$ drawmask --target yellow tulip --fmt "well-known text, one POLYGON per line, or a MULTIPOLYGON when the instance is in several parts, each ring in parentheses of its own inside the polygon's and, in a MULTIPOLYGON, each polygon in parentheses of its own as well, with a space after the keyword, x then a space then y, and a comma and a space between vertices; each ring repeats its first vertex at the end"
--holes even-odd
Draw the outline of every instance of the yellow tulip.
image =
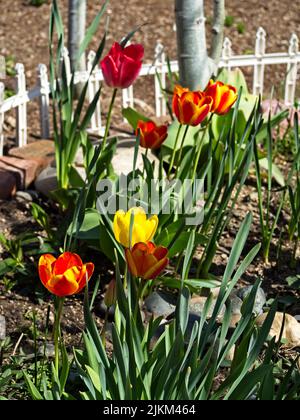
POLYGON ((113 227, 116 240, 120 243, 126 248, 130 248, 138 243, 151 241, 155 235, 158 225, 158 217, 155 215, 147 219, 145 210, 141 207, 131 208, 126 214, 123 210, 119 210, 115 215, 113 227), (135 215, 134 216, 134 221, 133 225, 131 243, 130 242, 130 230, 131 214, 135 215))

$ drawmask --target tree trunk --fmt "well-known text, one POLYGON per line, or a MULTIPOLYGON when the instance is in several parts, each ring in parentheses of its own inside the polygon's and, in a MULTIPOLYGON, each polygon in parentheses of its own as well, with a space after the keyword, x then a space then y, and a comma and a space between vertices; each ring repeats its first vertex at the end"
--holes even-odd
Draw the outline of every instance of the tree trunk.
POLYGON ((70 57, 72 71, 78 70, 81 71, 86 71, 86 60, 84 54, 78 63, 77 62, 79 48, 85 36, 86 24, 86 0, 69 0, 69 39, 68 46, 70 57))
POLYGON ((214 56, 213 59, 208 56, 206 41, 204 9, 203 0, 175 0, 175 10, 177 29, 178 57, 179 64, 180 80, 181 85, 192 90, 197 90, 205 88, 212 74, 216 71, 222 48, 222 44, 224 17, 222 10, 222 5, 224 8, 224 0, 214 0, 214 26, 213 33, 214 35, 212 52, 214 56))

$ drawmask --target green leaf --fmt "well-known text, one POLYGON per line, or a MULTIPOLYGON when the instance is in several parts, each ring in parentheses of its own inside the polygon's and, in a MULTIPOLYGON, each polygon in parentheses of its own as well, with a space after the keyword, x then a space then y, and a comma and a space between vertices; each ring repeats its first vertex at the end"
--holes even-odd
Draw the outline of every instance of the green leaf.
POLYGON ((137 130, 137 126, 139 121, 149 122, 151 120, 150 119, 142 114, 137 112, 137 111, 130 107, 123 109, 122 112, 123 117, 125 118, 135 131, 137 130))
MULTIPOLYGON (((273 163, 272 164, 272 175, 278 184, 283 187, 285 186, 285 180, 284 176, 277 165, 273 163)), ((263 159, 259 159, 259 163, 260 167, 268 172, 269 170, 269 162, 268 158, 261 158, 263 159)))

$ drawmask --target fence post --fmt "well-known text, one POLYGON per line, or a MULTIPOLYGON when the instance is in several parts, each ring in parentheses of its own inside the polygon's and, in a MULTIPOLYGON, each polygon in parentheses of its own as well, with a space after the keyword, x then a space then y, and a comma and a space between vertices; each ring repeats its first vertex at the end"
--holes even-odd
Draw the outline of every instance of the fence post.
MULTIPOLYGON (((95 111, 91 119, 91 130, 96 133, 103 134, 102 122, 101 115, 101 104, 99 99, 95 111)), ((97 79, 96 74, 98 70, 96 68, 89 79, 88 88, 88 95, 89 103, 91 103, 95 97, 96 94, 100 87, 100 83, 97 79)), ((95 51, 90 51, 88 55, 87 64, 88 74, 90 74, 96 55, 95 51)))
POLYGON ((165 68, 166 60, 164 51, 164 47, 160 41, 158 41, 155 50, 155 66, 156 70, 155 81, 155 92, 156 114, 157 117, 161 117, 166 115, 166 103, 163 91, 166 89, 166 75, 165 68))
POLYGON ((26 93, 26 82, 24 64, 17 63, 15 69, 16 69, 17 95, 18 97, 23 98, 20 105, 18 105, 17 110, 17 139, 18 147, 24 147, 27 143, 27 105, 24 96, 26 93))
POLYGON ((62 60, 64 63, 66 75, 68 85, 70 85, 72 76, 71 67, 71 65, 69 53, 68 49, 65 46, 62 53, 62 60))
POLYGON ((38 82, 40 89, 39 105, 40 109, 40 115, 41 137, 44 139, 50 139, 50 132, 49 109, 50 111, 49 104, 49 97, 50 91, 49 86, 48 73, 47 66, 43 64, 39 64, 38 69, 38 82))
POLYGON ((256 59, 256 63, 254 67, 253 88, 253 95, 263 95, 264 83, 264 79, 265 67, 262 62, 262 58, 264 57, 266 50, 266 32, 261 26, 257 32, 256 36, 255 55, 256 59))
POLYGON ((223 45, 222 54, 222 59, 223 59, 225 64, 223 68, 227 68, 230 72, 231 69, 230 62, 230 60, 233 54, 232 48, 232 44, 231 40, 227 37, 225 37, 223 45))
POLYGON ((4 101, 4 97, 5 87, 4 83, 0 82, 0 156, 3 156, 4 138, 3 132, 4 118, 4 112, 1 112, 1 108, 2 104, 4 101))
POLYGON ((290 61, 287 67, 287 72, 285 90, 285 105, 289 107, 293 107, 295 102, 296 85, 297 79, 298 66, 296 54, 297 55, 299 51, 299 40, 296 34, 294 32, 291 37, 289 47, 289 51, 290 61))

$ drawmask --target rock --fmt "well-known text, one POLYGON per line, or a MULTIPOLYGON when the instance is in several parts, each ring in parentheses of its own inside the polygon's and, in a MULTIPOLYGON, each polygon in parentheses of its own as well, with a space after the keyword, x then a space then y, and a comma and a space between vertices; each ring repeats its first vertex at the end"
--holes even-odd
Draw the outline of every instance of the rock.
POLYGON ((41 173, 38 177, 35 182, 35 189, 44 195, 47 196, 53 191, 57 189, 57 183, 56 168, 49 167, 44 170, 41 173))
POLYGON ((0 340, 5 340, 6 336, 6 321, 4 316, 0 315, 0 340))
POLYGON ((17 181, 14 175, 6 170, 1 170, 0 168, 0 199, 5 200, 9 199, 13 196, 15 195, 17 188, 17 181))
POLYGON ((25 191, 18 191, 16 194, 16 198, 18 201, 25 202, 29 202, 29 203, 33 201, 33 196, 29 193, 25 191))
MULTIPOLYGON (((190 312, 187 327, 184 339, 186 344, 188 344, 190 340, 193 329, 196 322, 200 323, 201 319, 202 318, 198 315, 190 312)), ((164 332, 167 325, 169 325, 172 321, 173 320, 166 321, 168 320, 163 320, 155 332, 150 342, 150 348, 153 349, 153 348, 161 336, 164 332)))
POLYGON ((231 303, 231 309, 232 315, 230 325, 230 327, 235 328, 237 323, 239 322, 242 317, 241 310, 243 303, 243 301, 234 293, 232 293, 229 298, 231 303))
MULTIPOLYGON (((292 348, 300 346, 300 324, 295 318, 288 314, 285 314, 285 321, 282 338, 285 342, 285 345, 292 348)), ((279 340, 282 327, 284 319, 284 314, 277 311, 269 334, 272 338, 276 337, 277 341, 279 340)), ((259 316, 256 320, 256 324, 261 327, 265 321, 268 315, 267 313, 266 313, 259 316)))
MULTIPOLYGON (((100 318, 105 319, 105 318, 107 311, 107 307, 105 304, 103 298, 95 307, 95 312, 100 318)), ((112 322, 114 320, 115 310, 115 306, 111 306, 109 309, 108 316, 108 321, 112 322)))
MULTIPOLYGON (((58 187, 57 178, 57 174, 55 165, 48 167, 41 172, 37 178, 35 182, 35 187, 37 191, 47 197, 49 197, 51 192, 55 191, 58 187)), ((76 169, 84 181, 86 178, 86 173, 84 168, 76 167, 76 169)))
POLYGON ((145 299, 144 306, 144 310, 152 315, 156 318, 161 316, 166 318, 170 315, 175 312, 177 300, 175 296, 162 291, 155 291, 149 296, 145 299))
MULTIPOLYGON (((122 175, 120 174, 128 175, 133 169, 133 164, 136 138, 128 140, 120 140, 117 147, 116 153, 112 161, 113 168, 117 175, 122 175)), ((143 160, 142 155, 144 154, 144 150, 140 147, 139 150, 136 166, 137 169, 143 169, 143 160)), ((157 158, 152 153, 148 153, 148 159, 152 162, 156 161, 155 168, 157 172, 159 167, 159 162, 157 158)))
MULTIPOLYGON (((266 303, 266 296, 264 290, 260 287, 257 292, 256 299, 255 298, 254 312, 256 315, 260 315, 263 313, 263 309, 266 303)), ((237 296, 242 299, 243 302, 248 297, 251 292, 253 288, 253 286, 249 286, 241 288, 237 292, 237 296)))
POLYGON ((0 159, 0 170, 10 173, 15 176, 16 180, 17 189, 26 189, 29 185, 33 183, 41 171, 42 167, 38 161, 32 160, 19 159, 14 157, 2 156, 0 159))
MULTIPOLYGON (((196 296, 191 299, 189 306, 190 313, 194 313, 200 315, 200 317, 204 310, 204 309, 207 299, 207 297, 201 296, 196 296)), ((208 311, 207 318, 208 320, 212 317, 217 301, 217 299, 214 299, 208 311)), ((226 308, 224 304, 218 315, 217 319, 219 322, 223 319, 225 312, 226 308)))
POLYGON ((38 350, 38 354, 41 356, 44 356, 44 353, 47 358, 51 358, 55 357, 55 348, 54 344, 50 343, 46 343, 46 345, 41 345, 38 350))
POLYGON ((40 166, 41 166, 41 170, 44 169, 54 161, 55 161, 55 151, 54 142, 49 140, 38 140, 23 147, 13 148, 9 151, 9 156, 15 157, 21 159, 34 160, 38 161, 40 166))

